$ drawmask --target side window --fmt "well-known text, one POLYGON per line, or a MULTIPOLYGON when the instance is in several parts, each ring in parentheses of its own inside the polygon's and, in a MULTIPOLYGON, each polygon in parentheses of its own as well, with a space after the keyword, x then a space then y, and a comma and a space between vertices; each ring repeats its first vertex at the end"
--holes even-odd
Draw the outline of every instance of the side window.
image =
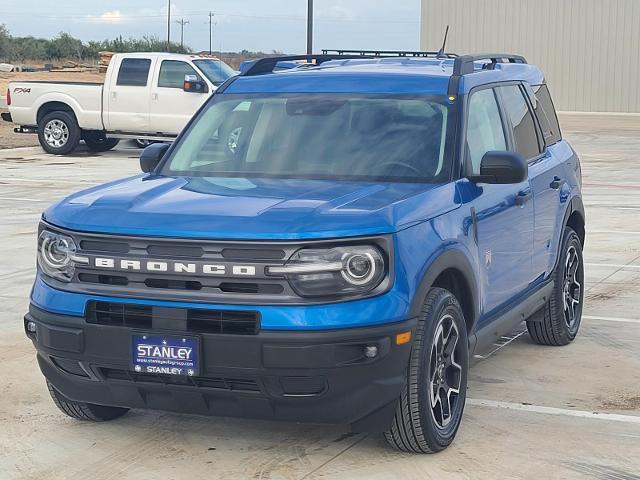
POLYGON ((116 83, 117 85, 124 86, 146 86, 151 63, 151 59, 133 58, 125 58, 121 62, 116 83))
POLYGON ((183 88, 185 75, 196 75, 200 80, 200 77, 194 69, 187 63, 181 61, 169 60, 164 60, 161 64, 158 81, 158 87, 175 88, 183 88))
POLYGON ((554 106, 547 86, 545 84, 532 87, 534 94, 533 103, 534 101, 534 110, 541 127, 545 145, 550 146, 562 140, 560 128, 554 106))
POLYGON ((471 162, 474 175, 480 173, 480 163, 482 158, 486 152, 496 150, 506 150, 506 142, 501 118, 495 95, 493 89, 484 89, 474 93, 470 96, 466 140, 469 158, 471 162))
POLYGON ((534 119, 525 98, 524 93, 520 87, 516 85, 497 87, 502 95, 504 108, 513 128, 514 139, 515 143, 515 150, 519 153, 526 159, 530 159, 539 155, 541 151, 534 119))

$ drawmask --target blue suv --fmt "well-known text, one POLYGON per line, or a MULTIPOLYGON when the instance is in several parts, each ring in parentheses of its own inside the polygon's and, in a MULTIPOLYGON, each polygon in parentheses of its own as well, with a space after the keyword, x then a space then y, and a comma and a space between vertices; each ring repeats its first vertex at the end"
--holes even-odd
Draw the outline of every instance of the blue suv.
POLYGON ((429 453, 444 449, 454 440, 464 409, 469 363, 524 320, 535 343, 565 346, 577 336, 583 305, 585 223, 579 158, 562 136, 542 71, 519 56, 504 54, 462 55, 409 52, 325 51, 319 55, 259 59, 223 85, 197 113, 173 145, 151 144, 141 155, 142 174, 85 190, 60 201, 43 214, 38 236, 38 271, 24 325, 54 402, 66 414, 82 420, 104 421, 122 416, 131 408, 163 409, 191 413, 351 425, 354 431, 382 431, 391 445, 404 451, 429 453))

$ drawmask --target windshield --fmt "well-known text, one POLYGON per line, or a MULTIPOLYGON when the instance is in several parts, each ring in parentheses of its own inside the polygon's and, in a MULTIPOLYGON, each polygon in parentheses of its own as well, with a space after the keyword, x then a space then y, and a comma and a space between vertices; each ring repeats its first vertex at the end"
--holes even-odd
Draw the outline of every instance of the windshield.
POLYGON ((231 77, 237 74, 230 66, 220 60, 210 59, 199 59, 193 61, 206 77, 215 85, 219 85, 231 77))
POLYGON ((444 97, 394 97, 311 94, 271 95, 267 96, 223 94, 214 96, 177 143, 169 159, 163 165, 161 173, 170 176, 220 176, 336 179, 373 179, 394 181, 439 182, 448 180, 450 173, 447 133, 453 130, 449 104, 444 97))

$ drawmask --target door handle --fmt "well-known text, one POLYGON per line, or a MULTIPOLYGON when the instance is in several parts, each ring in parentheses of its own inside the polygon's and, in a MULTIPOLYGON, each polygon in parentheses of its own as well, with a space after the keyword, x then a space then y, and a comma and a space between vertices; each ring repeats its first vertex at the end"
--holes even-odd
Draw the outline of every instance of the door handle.
POLYGON ((117 95, 117 92, 113 91, 112 90, 111 95, 112 99, 116 99, 117 95))
POLYGON ((518 193, 515 198, 515 203, 516 205, 521 206, 528 202, 531 198, 532 194, 531 190, 527 190, 525 191, 523 190, 518 193))
POLYGON ((550 188, 557 190, 558 189, 564 184, 564 180, 562 179, 558 176, 554 176, 554 178, 552 182, 550 184, 550 188))
POLYGON ((157 93, 153 93, 152 96, 152 100, 154 101, 158 101, 158 95, 157 93))

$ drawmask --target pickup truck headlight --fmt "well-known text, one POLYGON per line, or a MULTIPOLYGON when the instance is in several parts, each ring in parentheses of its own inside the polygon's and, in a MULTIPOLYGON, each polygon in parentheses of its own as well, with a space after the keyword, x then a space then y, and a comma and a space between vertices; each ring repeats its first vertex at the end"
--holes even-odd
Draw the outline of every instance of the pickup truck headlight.
POLYGON ((301 296, 308 297, 344 296, 365 294, 375 289, 384 279, 387 273, 387 268, 383 254, 377 247, 365 245, 335 247, 327 249, 302 249, 297 251, 284 266, 272 267, 267 267, 267 275, 284 275, 294 290, 301 296))
POLYGON ((45 230, 39 235, 38 244, 38 263, 39 267, 44 274, 48 276, 64 282, 70 282, 73 277, 76 264, 89 264, 88 258, 76 255, 77 248, 73 239, 69 236, 45 230))

